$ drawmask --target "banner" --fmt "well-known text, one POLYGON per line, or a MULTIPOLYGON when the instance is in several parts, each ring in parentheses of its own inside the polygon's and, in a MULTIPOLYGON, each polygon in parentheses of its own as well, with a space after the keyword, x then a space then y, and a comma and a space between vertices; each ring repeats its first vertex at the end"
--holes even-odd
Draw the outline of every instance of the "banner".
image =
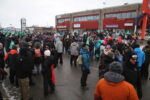
POLYGON ((150 15, 150 0, 143 0, 142 11, 142 13, 145 13, 150 15))

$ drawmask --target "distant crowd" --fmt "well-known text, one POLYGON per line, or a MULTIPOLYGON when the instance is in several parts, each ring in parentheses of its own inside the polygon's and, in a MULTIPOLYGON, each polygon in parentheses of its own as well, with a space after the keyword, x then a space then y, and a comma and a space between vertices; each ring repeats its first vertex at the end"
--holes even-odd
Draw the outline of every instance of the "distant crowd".
POLYGON ((32 75, 35 74, 40 75, 38 74, 42 73, 43 79, 44 95, 47 96, 49 92, 48 87, 49 87, 52 94, 55 90, 55 85, 56 81, 54 69, 58 67, 63 64, 63 53, 70 55, 70 66, 75 66, 73 67, 81 66, 82 74, 80 83, 83 90, 86 90, 88 87, 86 83, 88 76, 90 73, 90 63, 94 60, 96 60, 99 68, 99 77, 100 79, 96 86, 94 94, 94 100, 138 100, 142 98, 142 86, 141 79, 148 79, 149 71, 148 71, 150 60, 149 62, 150 56, 150 40, 147 41, 147 43, 142 45, 142 49, 140 44, 135 36, 131 34, 127 35, 119 34, 117 36, 110 33, 98 33, 96 32, 92 33, 88 32, 85 34, 78 34, 80 35, 75 34, 74 36, 67 34, 62 35, 58 33, 32 34, 27 34, 21 37, 19 36, 10 34, 6 36, 2 33, 0 33, 0 82, 4 79, 7 74, 4 68, 9 68, 9 79, 10 83, 17 87, 21 88, 20 89, 22 100, 31 100, 30 95, 30 86, 35 85, 32 79, 32 75))

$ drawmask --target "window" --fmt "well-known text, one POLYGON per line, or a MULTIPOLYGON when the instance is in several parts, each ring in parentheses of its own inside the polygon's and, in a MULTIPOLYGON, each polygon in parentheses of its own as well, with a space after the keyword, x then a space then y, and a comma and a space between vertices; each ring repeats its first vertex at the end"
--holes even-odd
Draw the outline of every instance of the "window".
POLYGON ((136 18, 137 15, 136 12, 132 12, 131 14, 131 18, 136 18))
POLYGON ((114 17, 120 19, 131 18, 135 18, 137 16, 136 12, 125 12, 123 13, 108 14, 104 14, 106 15, 103 17, 108 18, 113 18, 114 17))
POLYGON ((95 16, 91 16, 79 17, 74 18, 74 22, 81 21, 88 21, 99 20, 101 18, 97 15, 95 16))
POLYGON ((130 18, 130 13, 127 13, 127 18, 130 18))
POLYGON ((126 17, 126 13, 122 13, 122 18, 125 19, 126 17))
POLYGON ((58 18, 57 23, 61 23, 66 22, 71 20, 68 18, 64 18, 66 19, 59 19, 58 18))

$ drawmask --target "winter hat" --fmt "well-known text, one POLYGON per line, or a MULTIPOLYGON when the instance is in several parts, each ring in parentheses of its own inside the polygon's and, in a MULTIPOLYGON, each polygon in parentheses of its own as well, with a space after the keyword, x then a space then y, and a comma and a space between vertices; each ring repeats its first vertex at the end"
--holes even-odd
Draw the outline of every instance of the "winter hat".
POLYGON ((115 54, 114 53, 110 51, 111 52, 108 52, 107 56, 111 57, 109 58, 114 58, 115 56, 115 54))
POLYGON ((50 56, 51 52, 50 54, 50 50, 45 50, 44 53, 45 56, 50 56))
POLYGON ((109 71, 112 72, 119 73, 120 75, 123 71, 123 67, 122 64, 116 61, 112 62, 109 66, 109 71))

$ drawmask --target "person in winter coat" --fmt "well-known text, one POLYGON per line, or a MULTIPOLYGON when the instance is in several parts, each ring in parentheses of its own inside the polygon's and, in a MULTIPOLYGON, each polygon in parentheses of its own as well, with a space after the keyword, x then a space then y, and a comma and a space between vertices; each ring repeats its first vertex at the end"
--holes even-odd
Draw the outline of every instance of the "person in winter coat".
POLYGON ((82 55, 82 62, 83 64, 81 66, 82 73, 81 80, 81 86, 83 89, 86 88, 87 84, 86 83, 88 74, 90 73, 90 68, 89 70, 90 64, 90 56, 88 48, 86 44, 84 44, 81 49, 80 51, 80 55, 82 55))
POLYGON ((31 52, 29 51, 28 44, 26 42, 22 42, 21 44, 20 42, 20 51, 18 57, 18 61, 17 70, 16 72, 18 77, 19 85, 19 86, 21 93, 22 100, 29 100, 30 98, 30 94, 29 79, 29 75, 31 71, 32 65, 34 61, 33 61, 31 52))
POLYGON ((3 69, 4 69, 5 65, 4 56, 5 56, 4 52, 3 45, 4 44, 0 43, 0 68, 3 69))
POLYGON ((70 44, 70 40, 71 39, 67 38, 64 40, 64 44, 66 55, 68 53, 69 55, 69 47, 71 43, 70 44))
POLYGON ((48 96, 48 87, 49 85, 51 89, 51 93, 53 93, 55 89, 55 83, 53 79, 52 80, 53 76, 52 77, 53 73, 53 69, 52 66, 53 68, 55 64, 54 61, 55 63, 54 58, 51 54, 50 56, 50 51, 49 50, 45 50, 44 53, 44 58, 45 56, 44 60, 44 64, 42 70, 43 78, 44 92, 44 96, 48 96))
POLYGON ((54 44, 51 48, 51 54, 54 58, 55 67, 57 67, 58 63, 58 56, 57 58, 58 53, 57 55, 57 49, 56 51, 54 44))
POLYGON ((121 75, 122 71, 123 73, 123 68, 121 63, 117 62, 112 62, 109 67, 109 71, 104 74, 104 78, 100 79, 97 84, 95 89, 94 96, 94 100, 139 100, 136 92, 134 87, 129 83, 125 81, 124 80, 124 76, 121 75))
POLYGON ((142 67, 141 71, 141 75, 146 79, 148 78, 149 73, 148 68, 149 70, 150 58, 150 39, 149 41, 148 39, 147 44, 143 49, 143 50, 145 54, 145 61, 142 67))
POLYGON ((14 84, 14 82, 17 87, 18 85, 18 79, 16 75, 17 66, 18 62, 18 53, 17 48, 14 44, 12 47, 12 48, 9 53, 5 56, 5 60, 9 61, 8 62, 8 67, 10 68, 9 71, 9 79, 11 84, 14 84))
POLYGON ((37 74, 40 74, 40 67, 42 56, 42 50, 41 50, 39 45, 36 45, 34 51, 34 55, 35 53, 34 58, 34 63, 36 67, 37 70, 37 74))
POLYGON ((141 50, 139 45, 137 44, 135 47, 134 52, 137 53, 138 58, 137 61, 139 70, 140 68, 141 70, 143 63, 144 65, 145 57, 145 53, 141 50))
POLYGON ((63 60, 62 56, 63 52, 63 45, 62 41, 58 38, 56 42, 55 48, 56 48, 58 55, 58 61, 60 58, 60 64, 63 64, 63 60))
POLYGON ((3 45, 4 44, 0 43, 0 81, 4 80, 4 79, 7 74, 4 70, 5 64, 4 58, 5 54, 4 53, 3 45))
POLYGON ((124 70, 123 74, 125 78, 125 80, 132 84, 136 89, 138 94, 138 96, 141 100, 142 96, 142 88, 141 79, 140 72, 137 66, 137 54, 133 52, 128 52, 129 54, 128 55, 128 59, 124 64, 124 70))
POLYGON ((109 68, 109 64, 113 62, 115 60, 115 56, 113 52, 109 51, 105 51, 104 54, 101 55, 100 63, 99 68, 99 78, 102 78, 105 72, 107 72, 109 68))
POLYGON ((32 59, 34 62, 32 64, 31 70, 29 74, 29 82, 30 86, 33 85, 31 86, 35 85, 35 84, 32 78, 34 68, 34 64, 35 60, 34 61, 35 54, 34 48, 32 48, 32 42, 30 42, 32 41, 28 42, 29 48, 29 50, 32 56, 32 59))
POLYGON ((101 41, 102 40, 98 39, 96 44, 95 45, 95 56, 98 62, 100 55, 100 49, 101 41))
POLYGON ((94 50, 94 39, 92 38, 90 38, 89 45, 90 56, 91 60, 93 60, 94 50))
POLYGON ((76 41, 75 39, 73 43, 71 43, 70 48, 71 57, 70 60, 70 65, 72 66, 73 61, 74 63, 75 68, 77 65, 77 63, 76 63, 79 53, 79 45, 76 41))

